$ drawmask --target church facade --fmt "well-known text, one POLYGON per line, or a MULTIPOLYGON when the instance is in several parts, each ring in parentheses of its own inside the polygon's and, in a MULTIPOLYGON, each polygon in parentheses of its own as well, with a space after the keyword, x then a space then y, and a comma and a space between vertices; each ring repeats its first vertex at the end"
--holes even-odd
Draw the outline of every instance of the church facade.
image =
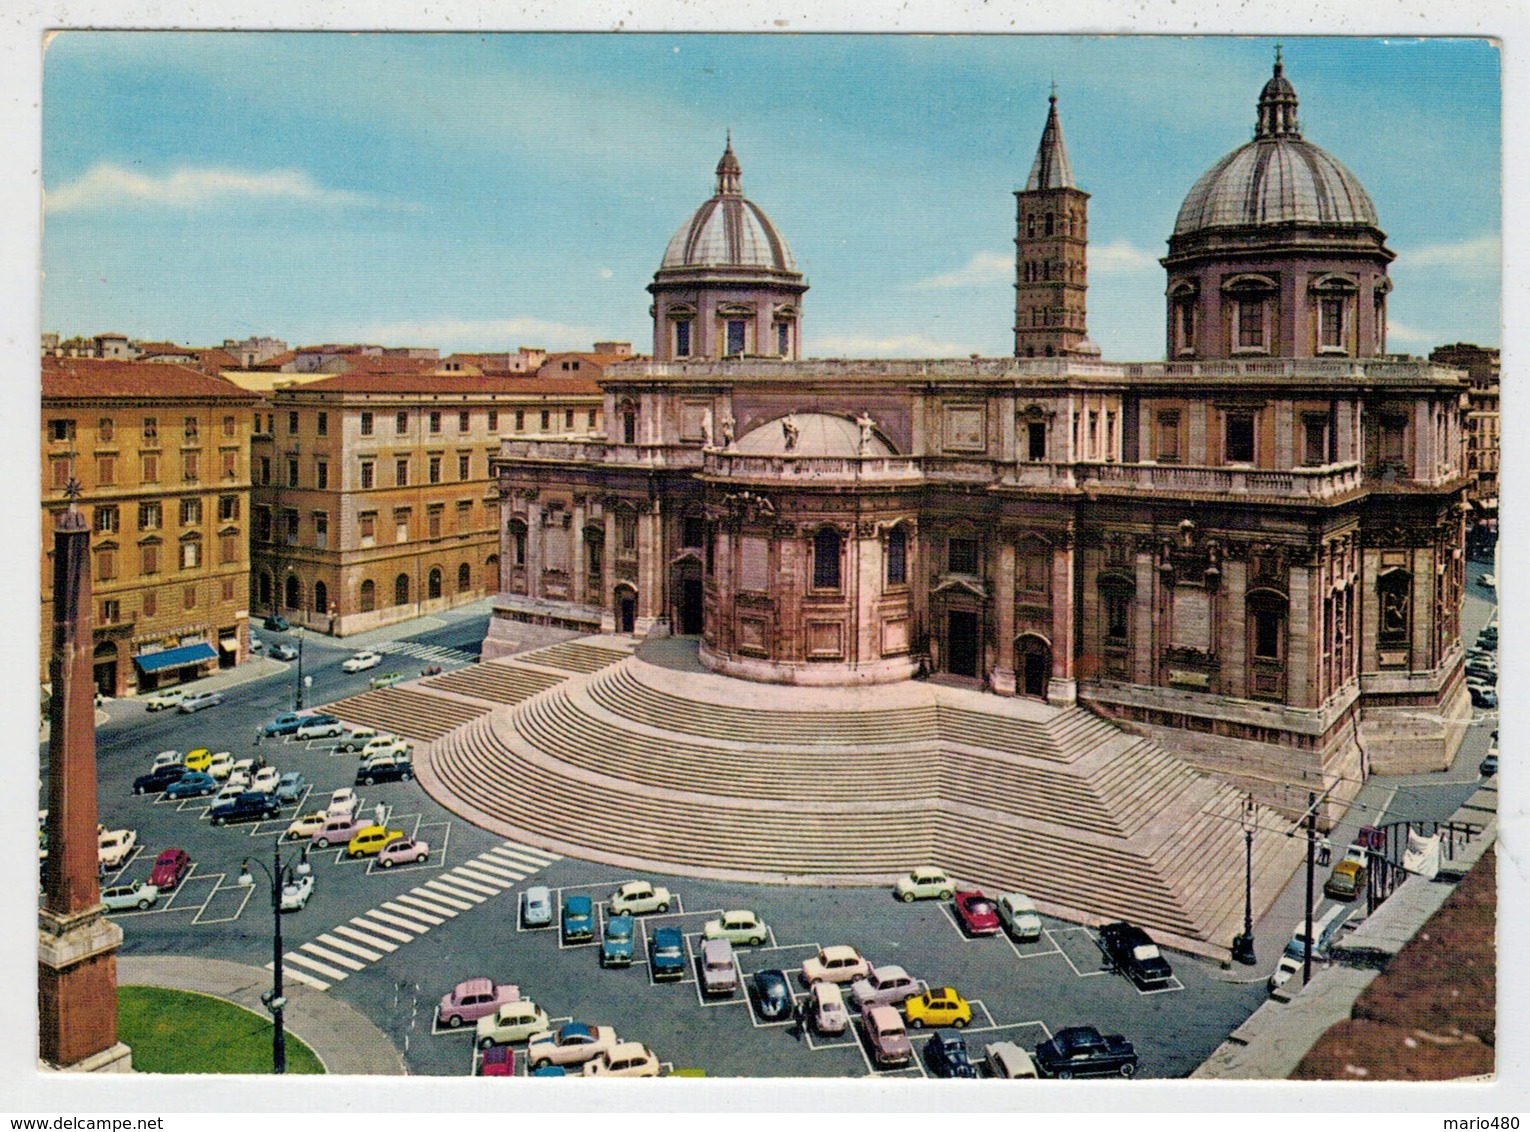
POLYGON ((1106 363, 1086 334, 1087 200, 1069 165, 1054 97, 1027 186, 1017 193, 1015 357, 965 360, 803 360, 800 330, 806 287, 782 235, 743 193, 731 142, 717 170, 716 191, 672 239, 653 284, 654 357, 609 367, 602 379, 605 437, 563 440, 503 439, 495 465, 502 510, 498 617, 596 631, 695 635, 706 667, 744 680, 856 687, 930 676, 1093 710, 1155 736, 1188 761, 1295 813, 1313 791, 1343 803, 1369 774, 1447 767, 1470 717, 1458 620, 1463 581, 1464 375, 1449 367, 1385 355, 1389 250, 1370 199, 1352 172, 1300 135, 1296 95, 1278 61, 1258 100, 1255 138, 1206 171, 1184 200, 1165 258, 1167 362, 1106 363))

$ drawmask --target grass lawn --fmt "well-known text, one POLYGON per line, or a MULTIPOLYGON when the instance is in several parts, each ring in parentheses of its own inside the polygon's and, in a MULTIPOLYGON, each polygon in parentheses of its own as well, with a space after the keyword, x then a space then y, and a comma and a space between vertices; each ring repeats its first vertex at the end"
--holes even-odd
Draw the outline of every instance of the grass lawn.
MULTIPOLYGON (((133 985, 118 987, 119 1038, 131 1048, 133 1069, 140 1072, 163 1073, 269 1074, 272 1069, 272 1021, 227 1001, 200 994, 154 987, 133 985)), ((288 1074, 321 1074, 326 1072, 312 1050, 288 1031, 285 1040, 288 1074)))

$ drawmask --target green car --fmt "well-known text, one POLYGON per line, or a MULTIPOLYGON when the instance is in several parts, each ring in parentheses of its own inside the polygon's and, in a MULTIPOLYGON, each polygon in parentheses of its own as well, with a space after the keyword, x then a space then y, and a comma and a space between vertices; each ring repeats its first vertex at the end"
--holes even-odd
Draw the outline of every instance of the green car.
POLYGON ((400 682, 403 678, 401 674, 396 672, 392 672, 373 677, 369 681, 370 688, 377 689, 390 687, 400 682))

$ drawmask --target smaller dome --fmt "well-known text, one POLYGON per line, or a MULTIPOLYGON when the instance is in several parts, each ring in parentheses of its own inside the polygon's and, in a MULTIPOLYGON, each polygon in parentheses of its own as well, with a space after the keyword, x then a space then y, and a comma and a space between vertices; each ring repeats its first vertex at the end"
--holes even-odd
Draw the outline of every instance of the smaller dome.
POLYGON ((731 148, 731 137, 717 168, 717 190, 673 236, 665 252, 660 270, 695 268, 745 268, 794 273, 798 270, 788 245, 764 211, 742 195, 740 184, 741 167, 731 148))
POLYGON ((853 420, 821 413, 802 413, 792 415, 799 432, 796 444, 789 452, 786 447, 786 431, 783 426, 784 417, 767 421, 737 439, 734 450, 743 455, 776 455, 798 457, 821 457, 846 458, 860 456, 885 457, 897 454, 874 430, 866 453, 860 453, 860 428, 853 420))

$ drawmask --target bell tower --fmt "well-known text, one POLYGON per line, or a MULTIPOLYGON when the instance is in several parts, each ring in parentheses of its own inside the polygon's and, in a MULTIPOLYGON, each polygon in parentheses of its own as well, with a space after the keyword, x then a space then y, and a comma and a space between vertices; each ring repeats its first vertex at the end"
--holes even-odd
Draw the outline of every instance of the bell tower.
POLYGON ((1095 356, 1099 351, 1087 337, 1087 194, 1075 185, 1057 112, 1057 97, 1054 83, 1046 123, 1025 189, 1017 191, 1015 357, 1095 356))

